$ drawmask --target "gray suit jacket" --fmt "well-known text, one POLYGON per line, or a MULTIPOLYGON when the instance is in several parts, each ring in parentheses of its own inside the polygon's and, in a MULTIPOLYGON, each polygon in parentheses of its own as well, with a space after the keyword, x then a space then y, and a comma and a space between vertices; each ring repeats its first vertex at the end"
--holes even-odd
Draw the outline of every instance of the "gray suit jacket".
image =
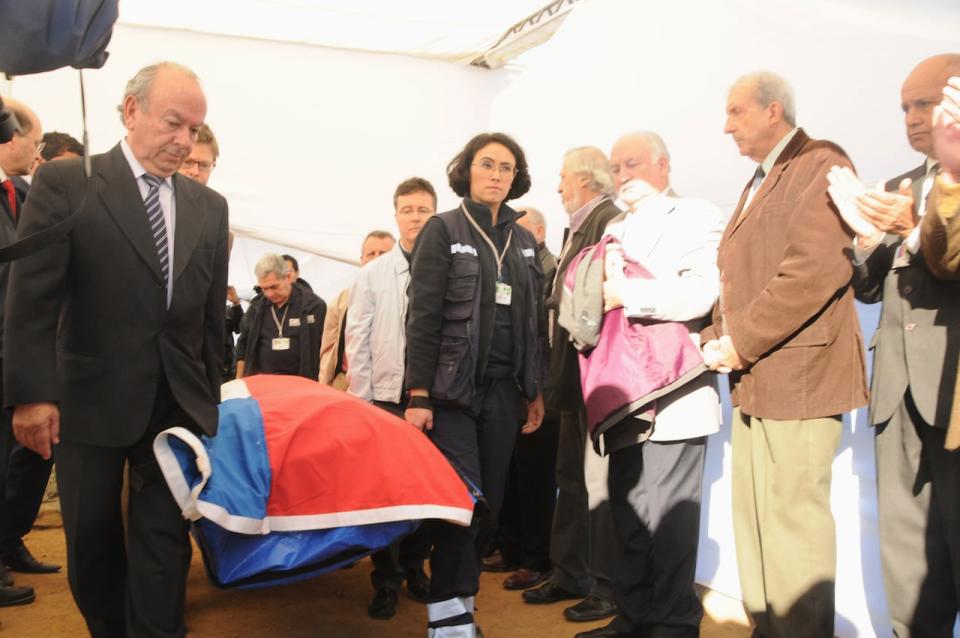
MULTIPOLYGON (((900 267, 896 262, 896 254, 902 243, 901 237, 887 234, 878 246, 863 259, 854 258, 854 287, 857 299, 865 303, 883 302, 879 326, 871 344, 874 354, 870 405, 871 423, 878 424, 889 420, 908 388, 921 417, 929 424, 939 427, 947 426, 957 371, 957 353, 960 348, 960 283, 937 280, 926 268, 921 254, 909 255, 909 263, 900 267)), ((895 190, 902 179, 908 177, 914 179, 914 200, 919 203, 925 165, 888 181, 887 190, 895 190)))

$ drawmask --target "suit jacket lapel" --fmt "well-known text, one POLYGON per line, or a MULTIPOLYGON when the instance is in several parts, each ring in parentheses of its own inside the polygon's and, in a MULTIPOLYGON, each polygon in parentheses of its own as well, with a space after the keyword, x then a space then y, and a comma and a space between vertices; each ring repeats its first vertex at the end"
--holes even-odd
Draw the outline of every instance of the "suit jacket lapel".
POLYGON ((200 204, 195 194, 185 187, 188 179, 178 174, 174 174, 176 208, 173 281, 175 286, 178 278, 185 268, 201 237, 206 211, 200 204))
POLYGON ((98 194, 105 207, 146 265, 151 269, 157 280, 161 278, 160 264, 155 242, 151 233, 144 203, 131 170, 118 143, 106 156, 98 171, 101 180, 112 187, 101 187, 98 194))

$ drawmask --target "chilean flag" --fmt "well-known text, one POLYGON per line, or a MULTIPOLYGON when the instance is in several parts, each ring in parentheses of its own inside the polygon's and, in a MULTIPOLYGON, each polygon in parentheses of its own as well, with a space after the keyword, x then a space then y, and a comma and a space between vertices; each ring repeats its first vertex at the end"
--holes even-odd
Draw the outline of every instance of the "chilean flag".
POLYGON ((229 382, 223 386, 216 437, 200 437, 179 426, 164 431, 154 439, 153 450, 170 489, 185 517, 191 520, 210 578, 222 587, 258 587, 303 579, 349 564, 415 530, 420 521, 433 518, 469 526, 475 502, 462 479, 427 437, 408 423, 364 401, 302 377, 258 375, 229 382))

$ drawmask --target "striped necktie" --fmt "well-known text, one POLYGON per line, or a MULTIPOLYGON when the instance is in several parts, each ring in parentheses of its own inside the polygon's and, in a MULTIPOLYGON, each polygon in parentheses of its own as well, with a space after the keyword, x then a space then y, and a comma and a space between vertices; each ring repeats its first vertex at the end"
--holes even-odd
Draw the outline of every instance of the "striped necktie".
POLYGON ((149 191, 145 199, 145 206, 151 231, 156 247, 159 259, 163 281, 166 287, 169 281, 169 258, 167 230, 159 197, 159 190, 164 178, 144 173, 143 178, 149 187, 149 191))

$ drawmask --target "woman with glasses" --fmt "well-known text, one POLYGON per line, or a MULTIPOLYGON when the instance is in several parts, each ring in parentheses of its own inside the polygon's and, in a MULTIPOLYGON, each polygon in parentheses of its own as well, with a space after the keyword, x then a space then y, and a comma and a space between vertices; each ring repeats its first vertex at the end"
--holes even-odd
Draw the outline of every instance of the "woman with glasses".
POLYGON ((482 526, 493 525, 502 502, 508 467, 518 429, 527 434, 537 430, 543 417, 540 359, 537 336, 541 284, 534 237, 515 222, 520 215, 505 203, 529 191, 530 179, 523 151, 513 139, 499 132, 476 135, 447 166, 449 185, 462 199, 460 205, 429 220, 419 235, 412 257, 408 312, 405 384, 409 395, 405 419, 425 432, 479 497, 470 528, 437 521, 432 531, 431 586, 428 608, 428 636, 474 636, 473 601, 479 585, 480 563, 478 535, 482 526))

